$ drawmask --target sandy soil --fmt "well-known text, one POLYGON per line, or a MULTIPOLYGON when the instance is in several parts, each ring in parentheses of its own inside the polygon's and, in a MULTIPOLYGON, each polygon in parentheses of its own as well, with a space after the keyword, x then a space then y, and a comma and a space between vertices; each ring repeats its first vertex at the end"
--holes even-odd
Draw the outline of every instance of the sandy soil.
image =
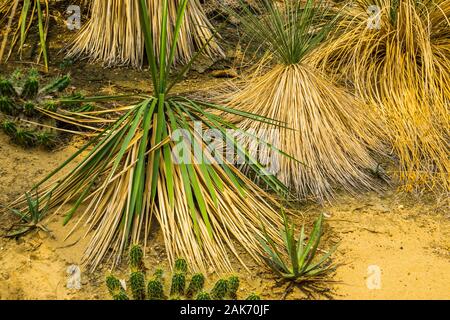
MULTIPOLYGON (((421 197, 415 198, 396 193, 393 188, 381 194, 368 193, 356 198, 343 195, 338 197, 333 205, 325 208, 310 204, 302 207, 308 222, 322 212, 327 213, 325 248, 339 242, 339 247, 334 258, 336 262, 343 264, 332 279, 336 282, 327 285, 328 294, 315 296, 315 298, 359 299, 450 299, 450 215, 447 203, 421 197), (374 266, 379 267, 380 275, 369 274, 374 266)), ((0 299, 109 299, 104 283, 106 267, 93 274, 82 272, 82 289, 76 290, 67 288, 68 266, 80 264, 86 240, 77 241, 82 234, 82 230, 66 241, 64 239, 71 226, 62 227, 62 219, 56 216, 44 221, 52 234, 42 232, 32 233, 19 240, 10 240, 2 237, 13 221, 11 216, 0 216, 0 299)), ((10 143, 4 134, 0 131, 0 204, 6 204, 22 194, 75 151, 81 141, 76 140, 57 151, 49 152, 37 149, 25 150, 10 143)), ((57 67, 62 60, 54 58, 50 76, 71 71, 74 89, 81 90, 87 94, 108 94, 145 91, 149 73, 126 69, 107 70, 89 64, 79 63, 62 70, 57 67)), ((278 283, 272 273, 254 265, 249 260, 251 275, 236 265, 236 272, 242 276, 242 287, 241 298, 253 291, 260 292, 265 299, 280 299, 285 295, 286 284, 278 283)), ((164 265, 165 259, 162 238, 158 235, 147 250, 146 264, 151 271, 155 265, 164 265)), ((205 75, 195 72, 176 90, 183 91, 205 86, 205 75)), ((297 287, 286 299, 303 299, 309 297, 297 287)), ((64 34, 55 34, 56 42, 55 52, 61 48, 65 38, 64 34)), ((126 265, 115 271, 123 278, 126 274, 126 265)), ((12 62, 3 72, 11 71, 20 64, 12 62)), ((221 81, 208 77, 208 84, 214 85, 221 81)), ((216 277, 210 273, 209 282, 215 281, 216 277)), ((202 72, 208 68, 201 65, 202 72)))
MULTIPOLYGON (((327 214, 327 244, 339 243, 339 248, 334 258, 336 262, 343 263, 332 280, 339 282, 328 285, 330 297, 340 299, 450 299, 450 218, 445 206, 400 195, 390 191, 380 195, 370 193, 357 198, 340 196, 333 205, 325 208, 310 205, 303 208, 307 217, 313 217, 321 211, 327 214), (378 266, 381 271, 381 284, 374 280, 368 274, 368 266, 378 266)), ((63 229, 60 217, 53 217, 45 223, 51 231, 50 235, 41 231, 30 234, 19 240, 0 239, 0 299, 109 299, 103 282, 107 269, 100 270, 93 274, 82 272, 82 290, 67 289, 67 268, 73 264, 79 265, 86 240, 77 241, 82 232, 63 242, 69 227, 63 229)), ((72 145, 51 153, 38 150, 26 150, 10 144, 4 135, 0 133, 0 203, 4 204, 21 194, 75 150, 72 145)), ((262 292, 265 299, 280 299, 283 295, 287 285, 277 283, 270 272, 254 266, 251 274, 247 274, 237 266, 237 272, 244 275, 242 296, 252 291, 262 292)), ((162 243, 157 236, 156 241, 148 248, 146 262, 149 267, 164 263, 164 252, 162 243)), ((1 216, 1 233, 13 222, 9 216, 1 216)), ((298 289, 294 289, 287 299, 302 299, 307 297, 298 289)), ((125 278, 125 265, 117 273, 125 278)), ((210 281, 215 280, 215 275, 210 275, 210 281)))

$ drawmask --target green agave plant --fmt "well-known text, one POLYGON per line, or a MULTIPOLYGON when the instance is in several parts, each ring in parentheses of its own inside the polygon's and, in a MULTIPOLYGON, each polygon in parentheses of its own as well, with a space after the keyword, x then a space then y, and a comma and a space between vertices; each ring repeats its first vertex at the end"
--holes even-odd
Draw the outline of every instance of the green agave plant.
MULTIPOLYGON (((173 42, 167 43, 167 32, 162 32, 159 40, 161 56, 157 57, 153 46, 152 29, 145 0, 139 0, 140 12, 153 88, 152 95, 84 98, 83 102, 109 101, 115 98, 140 100, 131 106, 109 110, 110 114, 117 115, 115 119, 102 117, 107 111, 85 113, 85 120, 105 122, 106 128, 93 137, 87 144, 57 168, 36 186, 47 201, 49 208, 59 213, 70 203, 70 209, 64 213, 64 224, 70 223, 84 203, 84 208, 73 228, 82 223, 87 225, 91 239, 84 256, 84 261, 93 271, 108 255, 112 258, 113 264, 117 263, 130 243, 146 243, 151 233, 151 225, 154 220, 158 222, 163 236, 169 261, 173 264, 177 256, 186 256, 190 266, 196 271, 205 271, 211 266, 218 271, 231 272, 230 252, 245 266, 237 251, 234 240, 241 244, 255 260, 259 261, 263 250, 258 238, 263 236, 262 224, 276 243, 281 241, 278 231, 282 224, 282 218, 276 210, 278 206, 278 196, 268 194, 247 178, 234 165, 218 152, 219 161, 214 161, 212 153, 208 149, 209 140, 195 129, 195 121, 200 121, 203 129, 213 129, 236 150, 248 159, 249 165, 256 174, 261 175, 261 180, 279 195, 286 195, 287 189, 232 138, 227 130, 237 128, 211 111, 227 112, 276 125, 282 125, 266 118, 170 93, 172 89, 189 69, 192 61, 177 73, 169 74, 173 63, 185 11, 190 1, 184 0, 179 2, 173 42), (60 171, 73 163, 75 159, 79 160, 70 172, 61 177, 60 171), (182 161, 173 156, 180 146, 186 147, 182 161), (189 145, 194 142, 200 147, 194 152, 189 145), (184 133, 176 137, 180 129, 184 133)), ((163 0, 160 30, 168 31, 168 0, 163 0)), ((22 197, 14 203, 15 207, 22 207, 25 201, 22 197)))
POLYGON ((28 213, 26 214, 18 210, 11 208, 6 208, 9 210, 15 215, 20 218, 20 222, 13 225, 11 229, 6 235, 6 237, 11 238, 17 238, 22 236, 34 230, 38 229, 48 233, 48 231, 45 226, 41 225, 41 221, 47 213, 48 207, 47 205, 42 206, 39 196, 37 193, 34 197, 28 193, 26 193, 26 200, 28 208, 28 213))
POLYGON ((318 282, 322 281, 337 267, 331 263, 330 258, 335 251, 335 247, 321 257, 317 257, 319 246, 323 233, 322 227, 323 221, 323 215, 321 214, 314 224, 313 229, 307 242, 304 225, 303 226, 299 236, 296 240, 295 233, 295 226, 288 221, 286 215, 284 215, 284 229, 282 235, 284 242, 284 252, 279 250, 276 245, 268 235, 263 242, 266 254, 264 258, 270 268, 277 274, 284 279, 299 284, 306 282, 318 282))

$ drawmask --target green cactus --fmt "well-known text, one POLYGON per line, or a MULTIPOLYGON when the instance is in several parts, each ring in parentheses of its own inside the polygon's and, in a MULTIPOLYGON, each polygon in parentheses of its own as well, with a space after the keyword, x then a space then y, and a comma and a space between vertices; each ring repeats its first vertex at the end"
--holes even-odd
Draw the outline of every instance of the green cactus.
POLYGON ((246 300, 251 301, 256 301, 261 300, 260 296, 255 293, 253 293, 249 295, 246 299, 246 300))
POLYGON ((65 75, 54 80, 42 89, 41 92, 48 94, 56 92, 61 92, 65 90, 70 84, 71 80, 70 75, 65 75))
POLYGON ((147 288, 147 296, 149 300, 165 300, 164 289, 162 282, 158 279, 154 277, 154 278, 149 281, 147 288))
POLYGON ((35 146, 37 142, 37 138, 35 133, 21 128, 17 128, 15 136, 13 138, 16 143, 24 147, 31 147, 35 146))
POLYGON ((36 134, 37 144, 38 142, 38 144, 47 148, 53 148, 57 143, 57 137, 54 133, 46 131, 43 131, 36 134))
POLYGON ((205 292, 202 292, 197 295, 196 300, 201 300, 205 301, 206 300, 211 300, 211 297, 209 293, 205 292))
POLYGON ((24 103, 23 108, 24 113, 28 116, 31 116, 35 114, 36 110, 36 108, 33 102, 32 101, 28 101, 24 103))
POLYGON ((154 273, 154 277, 160 280, 161 281, 162 281, 164 272, 163 269, 159 269, 161 268, 157 269, 156 269, 154 273))
POLYGON ((106 278, 106 284, 109 292, 115 301, 116 300, 129 300, 129 299, 119 280, 115 277, 111 275, 106 278))
POLYGON ((180 258, 175 261, 175 272, 186 273, 187 273, 188 269, 188 265, 185 259, 182 259, 180 258))
POLYGON ((145 300, 146 294, 145 276, 143 272, 139 271, 131 272, 129 281, 132 294, 134 300, 145 300))
POLYGON ((113 296, 113 299, 117 301, 126 301, 130 300, 128 296, 124 290, 122 290, 117 293, 117 294, 113 296))
POLYGON ((231 300, 237 299, 237 292, 239 288, 240 284, 240 281, 238 277, 237 276, 233 276, 228 279, 228 288, 227 295, 231 300))
POLYGON ((205 278, 203 274, 199 273, 193 275, 191 279, 190 283, 186 292, 186 296, 188 297, 192 297, 194 296, 203 290, 205 282, 205 278))
POLYGON ((22 98, 29 99, 35 99, 39 91, 39 79, 38 74, 36 70, 32 69, 29 73, 29 74, 24 84, 23 89, 21 95, 22 98))
POLYGON ((148 299, 151 300, 165 300, 166 298, 165 293, 164 295, 163 276, 163 270, 161 269, 157 269, 154 273, 153 277, 149 282, 147 287, 148 299))
POLYGON ((15 106, 13 101, 10 97, 6 96, 0 96, 0 111, 6 114, 11 115, 15 112, 15 106))
POLYGON ((134 271, 141 271, 144 269, 143 256, 144 256, 142 248, 138 245, 134 245, 130 248, 129 259, 129 265, 131 270, 134 271))
POLYGON ((214 300, 224 300, 228 291, 228 284, 227 280, 221 279, 217 281, 214 287, 211 291, 211 296, 213 299, 214 300))
POLYGON ((13 97, 17 96, 16 90, 15 90, 13 85, 12 82, 6 79, 2 78, 0 78, 0 96, 13 97))
POLYGON ((180 272, 177 272, 173 274, 172 279, 170 294, 171 296, 176 295, 184 295, 186 284, 186 278, 185 274, 180 272))
POLYGON ((17 127, 15 123, 9 120, 4 120, 2 123, 2 128, 5 133, 12 138, 16 136, 17 131, 17 127))

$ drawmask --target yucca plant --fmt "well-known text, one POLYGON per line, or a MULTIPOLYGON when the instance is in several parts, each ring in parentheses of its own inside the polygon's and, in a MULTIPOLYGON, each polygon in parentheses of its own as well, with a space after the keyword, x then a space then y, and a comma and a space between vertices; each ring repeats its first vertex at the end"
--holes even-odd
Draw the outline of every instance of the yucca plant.
MULTIPOLYGON (((189 64, 169 82, 169 73, 174 61, 186 9, 191 2, 187 0, 180 1, 175 26, 169 27, 169 0, 162 1, 163 14, 160 21, 161 34, 158 40, 162 48, 170 47, 169 51, 161 50, 160 59, 156 58, 152 25, 145 0, 140 0, 139 5, 154 93, 134 105, 110 111, 120 116, 105 129, 37 185, 48 198, 49 207, 59 213, 69 203, 71 208, 64 215, 64 224, 69 223, 75 216, 82 203, 86 205, 74 228, 82 222, 87 224, 91 239, 84 256, 84 261, 93 270, 102 262, 108 253, 113 254, 113 263, 117 263, 130 243, 146 242, 150 234, 152 221, 156 218, 161 229, 169 261, 173 264, 176 256, 185 256, 194 271, 203 271, 211 267, 218 271, 232 271, 229 254, 234 254, 240 262, 244 264, 236 250, 235 240, 243 246, 253 258, 260 262, 259 253, 263 252, 257 236, 262 236, 261 223, 276 240, 280 240, 277 231, 283 221, 275 209, 278 205, 277 197, 268 194, 246 178, 232 163, 223 157, 216 161, 207 147, 209 139, 200 133, 193 121, 201 121, 204 129, 213 129, 223 138, 227 138, 235 149, 248 156, 249 164, 265 183, 280 194, 287 192, 284 186, 272 176, 239 145, 226 130, 235 127, 208 110, 215 109, 243 115, 264 121, 271 120, 208 103, 171 94, 171 90, 188 68, 189 64), (59 173, 76 159, 81 160, 70 172, 61 177, 59 173), (169 28, 175 37, 168 43, 169 28), (189 145, 196 142, 194 151, 189 145), (184 148, 184 152, 179 153, 180 146, 184 148)), ((13 204, 19 208, 24 201, 20 199, 13 204)), ((83 101, 101 100, 106 98, 100 97, 83 101)), ((216 150, 216 156, 221 157, 221 150, 216 150)))
POLYGON ((378 110, 378 114, 385 124, 393 151, 398 159, 398 166, 392 170, 402 184, 402 189, 408 191, 420 191, 429 190, 449 192, 449 181, 450 161, 448 156, 450 130, 448 114, 450 99, 450 0, 404 0, 400 1, 386 0, 366 1, 366 0, 353 1, 354 5, 344 7, 342 20, 331 37, 316 54, 313 61, 327 72, 334 75, 337 80, 348 83, 358 96, 378 110), (370 7, 375 10, 367 12, 370 7))
POLYGON ((331 263, 330 258, 335 250, 335 247, 322 256, 317 257, 319 247, 323 234, 322 223, 323 225, 323 215, 320 215, 316 221, 310 236, 307 239, 304 226, 303 226, 297 239, 295 235, 295 228, 294 224, 289 222, 287 217, 284 215, 284 229, 282 233, 284 244, 281 251, 278 245, 273 242, 269 236, 262 240, 266 253, 264 258, 268 266, 279 276, 284 280, 299 284, 310 282, 315 283, 325 281, 330 273, 335 270, 335 266, 331 263))
POLYGON ((0 5, 0 12, 2 12, 2 17, 0 17, 0 25, 1 29, 6 31, 3 35, 3 40, 0 46, 0 62, 2 62, 5 54, 6 47, 8 44, 10 49, 5 58, 8 60, 16 47, 17 46, 21 58, 24 46, 31 29, 37 28, 37 32, 39 36, 39 52, 37 60, 38 63, 43 60, 45 71, 48 71, 47 36, 49 25, 50 16, 48 0, 5 0, 0 5), (13 26, 13 22, 17 20, 17 24, 13 26), (16 15, 20 16, 16 20, 16 15))
POLYGON ((280 180, 294 191, 300 199, 312 199, 320 202, 332 199, 336 187, 351 192, 358 190, 377 189, 377 184, 369 170, 377 168, 377 163, 370 152, 382 153, 379 140, 384 134, 371 114, 371 110, 363 105, 341 87, 336 85, 322 73, 305 62, 334 26, 338 18, 323 1, 304 1, 286 0, 282 4, 271 0, 254 1, 258 4, 261 15, 256 15, 249 9, 244 6, 242 11, 233 13, 240 19, 243 29, 248 36, 269 52, 269 59, 263 59, 254 74, 238 83, 240 90, 230 93, 228 106, 280 121, 286 125, 276 128, 267 123, 256 122, 251 119, 236 119, 242 131, 252 133, 269 144, 261 146, 251 137, 247 135, 240 138, 241 143, 249 148, 252 155, 265 164, 272 164, 272 169, 280 180), (275 146, 293 158, 282 156, 267 145, 275 146))
MULTIPOLYGON (((131 65, 135 67, 142 67, 146 45, 145 38, 139 16, 139 1, 115 0, 106 1, 102 0, 94 0, 91 4, 91 18, 77 36, 72 46, 68 52, 69 57, 79 57, 87 56, 93 61, 99 61, 108 66, 125 65, 131 65)), ((147 0, 146 4, 152 30, 153 42, 153 48, 157 58, 162 47, 158 41, 164 32, 169 44, 176 38, 179 44, 175 50, 173 62, 187 63, 195 54, 196 50, 203 48, 203 52, 213 58, 223 56, 223 52, 213 37, 214 29, 205 14, 198 0, 191 0, 183 18, 183 23, 179 31, 180 35, 174 34, 178 9, 183 5, 183 1, 177 0, 168 1, 167 28, 163 30, 160 22, 162 16, 166 14, 162 1, 147 0)), ((165 46, 166 50, 170 50, 170 46, 165 46)))

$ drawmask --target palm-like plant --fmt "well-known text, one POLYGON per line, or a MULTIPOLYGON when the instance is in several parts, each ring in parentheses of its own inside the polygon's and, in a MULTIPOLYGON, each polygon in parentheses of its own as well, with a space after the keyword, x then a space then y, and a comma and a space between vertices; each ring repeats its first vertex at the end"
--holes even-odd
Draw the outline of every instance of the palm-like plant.
MULTIPOLYGON (((121 114, 108 127, 54 171, 38 185, 50 208, 60 211, 71 202, 71 208, 64 215, 66 224, 70 221, 82 204, 86 206, 74 228, 81 223, 87 224, 92 238, 83 259, 94 270, 108 254, 115 263, 119 261, 121 254, 130 243, 147 242, 150 235, 152 222, 155 218, 160 224, 169 260, 172 264, 177 256, 185 256, 194 271, 204 271, 210 266, 219 271, 231 271, 229 251, 243 263, 236 250, 233 237, 258 261, 262 249, 257 238, 262 235, 261 223, 275 239, 279 239, 277 231, 281 224, 281 217, 273 208, 278 206, 275 196, 270 196, 250 181, 228 160, 223 157, 216 162, 208 149, 209 141, 195 126, 194 121, 201 121, 204 129, 214 129, 221 137, 229 139, 233 147, 250 158, 252 168, 258 173, 264 172, 264 168, 250 157, 247 151, 234 141, 226 129, 235 127, 208 110, 215 109, 227 111, 265 121, 270 120, 184 97, 171 94, 171 89, 189 67, 189 63, 173 80, 169 81, 169 71, 174 62, 185 12, 190 0, 181 0, 177 12, 177 19, 172 31, 174 38, 168 43, 169 0, 162 1, 160 49, 169 46, 170 50, 160 50, 160 58, 156 59, 151 21, 148 16, 147 0, 140 0, 139 5, 154 93, 133 106, 111 111, 121 114), (58 179, 60 172, 76 159, 82 159, 71 172, 58 179), (185 147, 182 156, 184 160, 178 161, 174 155, 180 146, 185 147), (177 136, 179 130, 184 130, 182 134, 177 136), (194 143, 194 150, 189 146, 194 143)), ((275 177, 263 174, 262 178, 273 190, 283 193, 287 190, 275 177)), ((98 119, 102 111, 96 114, 91 112, 89 117, 98 119)), ((14 205, 20 207, 24 199, 19 199, 14 205)))
POLYGON ((270 124, 243 119, 238 126, 244 131, 250 132, 295 158, 281 157, 270 148, 256 146, 248 136, 243 136, 241 140, 242 144, 249 147, 252 154, 263 163, 275 162, 279 180, 295 190, 300 198, 313 198, 320 201, 331 199, 335 188, 342 188, 348 191, 354 191, 358 189, 372 189, 377 186, 368 170, 377 168, 377 163, 371 155, 370 150, 381 153, 379 139, 383 134, 367 107, 361 104, 342 88, 335 85, 320 71, 308 65, 307 60, 333 27, 338 19, 324 2, 309 0, 305 2, 290 0, 280 4, 270 0, 258 0, 259 10, 264 13, 260 16, 256 16, 246 7, 240 12, 233 12, 241 21, 246 33, 270 52, 272 66, 260 65, 256 73, 242 85, 242 90, 231 93, 229 100, 230 106, 276 120, 285 124, 284 128, 274 128, 270 124))
MULTIPOLYGON (((135 67, 142 67, 145 53, 145 42, 139 15, 139 5, 137 1, 119 0, 93 0, 91 6, 91 18, 77 36, 72 46, 68 52, 68 56, 73 57, 87 56, 93 61, 99 61, 108 66, 123 65, 131 65, 135 67)), ((204 47, 204 53, 212 57, 224 55, 216 41, 212 37, 214 32, 211 24, 204 13, 198 0, 191 0, 184 16, 178 39, 179 44, 176 49, 174 57, 174 62, 186 63, 194 56, 197 49, 204 47)), ((172 32, 177 20, 177 9, 182 5, 183 1, 175 0, 169 2, 167 22, 168 29, 162 30, 160 23, 161 17, 165 14, 162 1, 147 0, 147 7, 154 40, 153 45, 157 58, 161 47, 158 41, 162 33, 166 33, 169 44, 177 36, 172 32)), ((167 46, 165 50, 169 50, 171 46, 167 46)))
POLYGON ((10 41, 9 45, 10 49, 9 52, 6 56, 6 60, 9 59, 15 48, 17 46, 21 57, 28 34, 34 23, 37 25, 40 46, 37 61, 43 60, 45 70, 48 71, 47 36, 50 16, 48 0, 44 1, 45 7, 43 8, 40 0, 5 0, 0 3, 0 13, 2 13, 2 17, 0 17, 0 27, 4 31, 2 43, 0 45, 0 62, 2 62, 8 42, 8 38, 10 41), (13 27, 13 22, 20 9, 20 16, 18 20, 17 25, 13 27))
POLYGON ((399 161, 398 168, 393 171, 403 184, 403 189, 408 191, 419 190, 432 190, 448 192, 450 164, 448 156, 450 129, 448 113, 450 102, 450 0, 406 0, 402 1, 386 0, 369 1, 359 0, 353 2, 355 6, 347 6, 343 12, 343 18, 334 34, 315 55, 316 63, 326 71, 335 75, 337 79, 351 84, 357 95, 376 108, 381 119, 385 122, 390 142, 399 161), (367 10, 372 6, 375 10, 370 14, 367 10))

